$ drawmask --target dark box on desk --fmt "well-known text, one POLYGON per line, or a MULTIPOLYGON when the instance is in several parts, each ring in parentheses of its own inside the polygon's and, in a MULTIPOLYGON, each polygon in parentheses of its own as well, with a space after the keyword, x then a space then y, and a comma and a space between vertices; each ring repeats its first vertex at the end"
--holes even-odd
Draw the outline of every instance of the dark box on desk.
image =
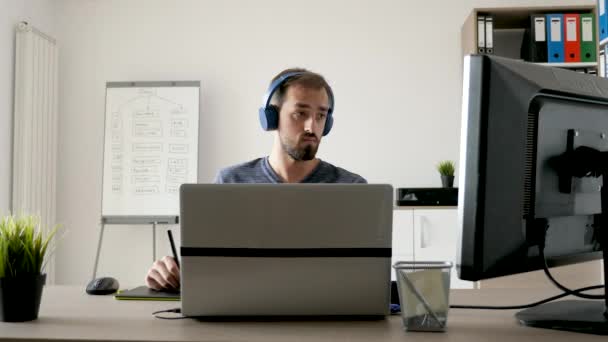
POLYGON ((456 206, 458 203, 458 188, 398 188, 396 196, 396 206, 456 206))

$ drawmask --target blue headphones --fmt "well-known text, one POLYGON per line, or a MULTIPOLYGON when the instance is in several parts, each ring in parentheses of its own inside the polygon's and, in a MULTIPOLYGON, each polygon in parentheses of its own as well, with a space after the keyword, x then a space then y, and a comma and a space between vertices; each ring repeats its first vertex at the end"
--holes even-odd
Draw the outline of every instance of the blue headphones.
MULTIPOLYGON (((279 114, 277 106, 269 104, 273 95, 288 78, 304 74, 304 72, 291 72, 283 75, 271 83, 264 97, 264 106, 259 109, 259 118, 262 128, 267 131, 277 129, 278 127, 279 114)), ((323 132, 323 136, 327 135, 330 131, 333 125, 333 117, 334 101, 333 94, 330 88, 326 88, 329 99, 329 107, 323 132)))

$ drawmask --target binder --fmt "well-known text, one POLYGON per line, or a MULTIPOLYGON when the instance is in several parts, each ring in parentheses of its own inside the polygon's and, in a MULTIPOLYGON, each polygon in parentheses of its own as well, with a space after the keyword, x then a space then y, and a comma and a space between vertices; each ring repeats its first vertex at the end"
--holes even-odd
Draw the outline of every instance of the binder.
POLYGON ((608 38, 608 17, 606 11, 606 7, 608 0, 598 0, 598 5, 599 27, 599 35, 600 41, 605 40, 603 39, 608 38))
POLYGON ((491 16, 485 16, 485 50, 486 54, 494 54, 494 46, 493 42, 494 38, 493 21, 493 17, 491 16))
POLYGON ((604 77, 608 77, 608 44, 603 47, 604 53, 604 57, 605 55, 603 66, 604 64, 604 77))
POLYGON ((581 62, 596 62, 596 44, 595 25, 595 21, 594 16, 591 12, 587 14, 580 14, 580 18, 581 26, 580 24, 581 40, 581 62))
POLYGON ((524 35, 523 44, 522 42, 521 58, 527 61, 538 63, 542 63, 547 62, 547 46, 546 23, 545 15, 530 15, 530 27, 526 31, 524 35))
POLYGON ((548 49, 548 63, 559 63, 564 62, 564 50, 563 27, 563 14, 549 14, 546 16, 548 39, 547 43, 548 49))
POLYGON ((580 33, 580 18, 579 14, 564 14, 563 17, 564 24, 563 28, 564 32, 564 62, 581 62, 580 50, 581 52, 580 33))
POLYGON ((478 15, 477 18, 477 51, 480 55, 485 53, 485 16, 482 16, 478 15))
POLYGON ((599 76, 602 77, 606 77, 605 63, 606 61, 605 57, 605 53, 602 49, 599 53, 599 60, 600 64, 599 69, 599 76))

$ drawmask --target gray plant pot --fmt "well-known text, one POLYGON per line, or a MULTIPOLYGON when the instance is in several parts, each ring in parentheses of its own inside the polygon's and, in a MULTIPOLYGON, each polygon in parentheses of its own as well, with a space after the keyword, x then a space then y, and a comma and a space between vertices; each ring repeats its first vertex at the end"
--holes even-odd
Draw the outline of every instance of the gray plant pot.
POLYGON ((441 175, 442 184, 443 188, 452 188, 453 186, 454 180, 454 176, 441 175))

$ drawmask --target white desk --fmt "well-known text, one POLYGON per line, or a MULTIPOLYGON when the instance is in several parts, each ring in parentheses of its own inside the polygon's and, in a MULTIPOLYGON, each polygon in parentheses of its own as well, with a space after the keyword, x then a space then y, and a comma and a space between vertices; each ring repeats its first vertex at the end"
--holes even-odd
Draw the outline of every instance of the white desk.
MULTIPOLYGON (((179 302, 116 301, 112 296, 90 296, 85 294, 83 287, 46 286, 44 292, 39 319, 33 322, 19 323, 0 323, 0 340, 45 341, 107 341, 111 340, 124 341, 288 341, 452 341, 472 342, 477 341, 546 341, 557 342, 606 341, 606 337, 525 327, 519 325, 513 316, 515 311, 449 310, 448 333, 410 333, 403 331, 400 316, 392 316, 385 320, 375 321, 319 321, 265 322, 199 322, 191 319, 177 320, 161 320, 153 317, 150 312, 179 306, 179 302)), ((524 303, 551 295, 537 290, 507 290, 490 289, 486 290, 452 290, 451 303, 458 304, 512 305, 518 303, 524 303)))

